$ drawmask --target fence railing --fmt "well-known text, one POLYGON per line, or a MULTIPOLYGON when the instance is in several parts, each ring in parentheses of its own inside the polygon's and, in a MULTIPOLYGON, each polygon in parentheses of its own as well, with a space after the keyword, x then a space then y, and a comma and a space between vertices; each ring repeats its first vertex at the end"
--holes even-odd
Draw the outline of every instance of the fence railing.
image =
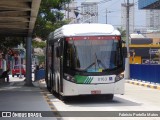
POLYGON ((150 82, 159 83, 160 83, 160 65, 154 65, 138 64, 130 64, 130 78, 132 79, 136 79, 150 82))

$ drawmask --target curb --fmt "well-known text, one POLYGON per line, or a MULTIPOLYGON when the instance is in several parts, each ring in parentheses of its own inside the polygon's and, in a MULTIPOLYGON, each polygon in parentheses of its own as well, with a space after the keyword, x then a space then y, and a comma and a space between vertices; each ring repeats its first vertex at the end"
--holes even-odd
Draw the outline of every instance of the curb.
POLYGON ((143 82, 130 80, 126 80, 126 84, 127 83, 131 84, 145 87, 155 89, 160 90, 160 85, 154 85, 149 83, 145 83, 143 82))
POLYGON ((41 88, 42 92, 41 93, 43 96, 45 100, 48 104, 51 110, 54 114, 56 118, 62 117, 61 116, 58 111, 54 105, 51 101, 49 97, 48 98, 48 94, 51 94, 49 92, 44 90, 41 88))
POLYGON ((54 104, 51 100, 49 96, 52 95, 53 97, 52 93, 50 93, 47 89, 43 89, 46 87, 43 85, 45 81, 41 81, 37 83, 39 83, 39 88, 41 89, 41 93, 43 96, 45 100, 49 106, 51 110, 54 114, 57 119, 58 120, 62 120, 61 117, 62 117, 59 112, 54 105, 54 104))

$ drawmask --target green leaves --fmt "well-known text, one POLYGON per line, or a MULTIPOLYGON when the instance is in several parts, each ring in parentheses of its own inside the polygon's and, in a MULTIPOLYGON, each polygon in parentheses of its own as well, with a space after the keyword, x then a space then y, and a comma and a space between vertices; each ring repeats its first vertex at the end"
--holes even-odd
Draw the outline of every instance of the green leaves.
POLYGON ((32 42, 32 46, 35 48, 42 48, 42 50, 45 46, 46 48, 46 43, 44 41, 40 42, 33 40, 32 42))
POLYGON ((121 27, 116 29, 121 33, 121 35, 123 40, 126 40, 126 30, 125 30, 121 27))
POLYGON ((2 52, 7 53, 8 49, 10 48, 17 47, 18 44, 23 43, 24 43, 24 39, 21 37, 2 37, 1 35, 0 42, 0 51, 4 51, 2 52))
POLYGON ((41 5, 39 11, 39 12, 35 26, 34 33, 34 37, 39 37, 44 40, 46 40, 49 34, 49 33, 53 31, 59 27, 61 27, 63 25, 68 23, 68 21, 64 21, 63 18, 64 18, 64 14, 60 11, 66 3, 70 2, 70 0, 43 0, 41 1, 41 5))

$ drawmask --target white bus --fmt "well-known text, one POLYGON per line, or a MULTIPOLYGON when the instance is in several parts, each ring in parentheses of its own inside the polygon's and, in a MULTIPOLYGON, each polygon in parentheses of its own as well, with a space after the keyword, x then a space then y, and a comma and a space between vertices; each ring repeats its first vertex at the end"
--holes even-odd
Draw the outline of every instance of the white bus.
POLYGON ((52 92, 58 93, 61 99, 68 96, 93 95, 105 95, 108 99, 112 100, 115 93, 116 94, 124 94, 124 81, 123 77, 124 65, 124 54, 126 50, 122 48, 122 43, 121 36, 119 31, 115 30, 113 26, 108 24, 69 24, 65 25, 51 33, 50 33, 47 44, 46 55, 46 80, 47 88, 52 92))

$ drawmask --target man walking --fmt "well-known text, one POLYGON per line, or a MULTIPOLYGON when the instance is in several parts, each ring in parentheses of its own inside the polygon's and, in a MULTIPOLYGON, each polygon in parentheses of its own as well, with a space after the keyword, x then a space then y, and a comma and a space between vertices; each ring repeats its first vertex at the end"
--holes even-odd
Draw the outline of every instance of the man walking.
POLYGON ((3 79, 7 78, 7 82, 9 82, 9 72, 10 70, 8 68, 6 72, 5 70, 2 74, 1 76, 0 74, 0 78, 5 78, 3 79))

